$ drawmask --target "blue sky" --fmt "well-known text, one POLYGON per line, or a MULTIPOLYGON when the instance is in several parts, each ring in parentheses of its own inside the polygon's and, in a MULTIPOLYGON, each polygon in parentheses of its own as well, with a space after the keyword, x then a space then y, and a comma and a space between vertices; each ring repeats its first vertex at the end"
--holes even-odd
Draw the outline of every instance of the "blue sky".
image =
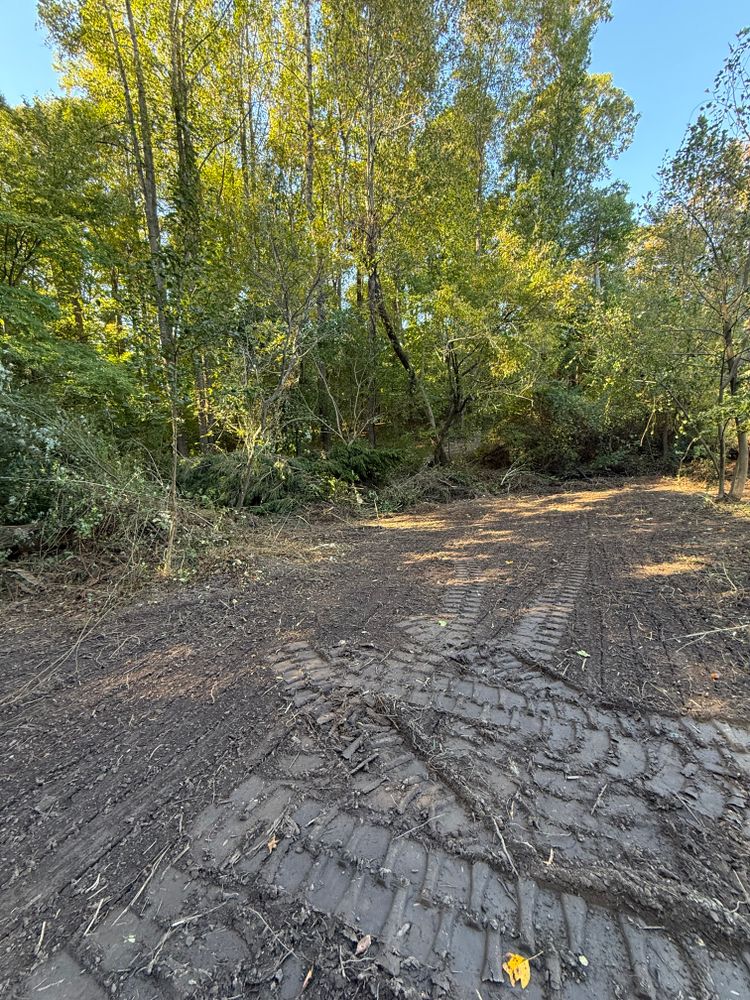
POLYGON ((56 88, 57 77, 52 67, 52 52, 45 44, 45 34, 36 28, 36 0, 0 0, 0 11, 2 15, 0 34, 0 91, 10 103, 16 103, 24 97, 31 97, 37 93, 43 93, 56 88))
POLYGON ((593 47, 592 71, 612 72, 615 83, 634 99, 640 118, 633 144, 612 167, 612 175, 627 182, 636 201, 657 187, 656 173, 666 153, 675 151, 679 146, 686 126, 702 103, 739 29, 750 24, 750 3, 746 0, 612 0, 613 20, 600 28, 593 47))
MULTIPOLYGON (((678 147, 685 127, 702 102, 738 30, 750 22, 750 4, 745 0, 612 0, 613 20, 601 28, 593 47, 592 70, 612 73, 616 83, 634 99, 641 117, 632 147, 613 165, 613 176, 628 182, 637 201, 656 186, 656 172, 666 153, 678 147)), ((43 33, 35 29, 36 0, 1 0, 3 29, 0 33, 0 91, 12 102, 54 89, 56 80, 50 50, 45 46, 43 33)))

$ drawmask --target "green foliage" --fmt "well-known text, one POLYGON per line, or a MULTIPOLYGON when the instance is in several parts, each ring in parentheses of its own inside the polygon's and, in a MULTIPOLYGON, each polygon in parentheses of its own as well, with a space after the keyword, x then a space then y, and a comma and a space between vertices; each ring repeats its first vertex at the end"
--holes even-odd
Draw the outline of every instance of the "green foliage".
POLYGON ((261 452, 248 461, 244 452, 218 453, 182 463, 179 473, 179 487, 184 496, 219 506, 242 506, 256 513, 275 513, 288 511, 301 504, 331 500, 361 503, 363 492, 383 484, 405 460, 403 453, 390 449, 375 450, 358 443, 348 445, 340 444, 333 448, 329 457, 292 457, 261 452))
POLYGON ((40 409, 24 398, 6 393, 0 396, 0 523, 8 525, 35 525, 34 542, 43 553, 93 544, 120 548, 165 540, 168 523, 164 484, 146 475, 139 461, 121 451, 113 440, 84 420, 40 409))
POLYGON ((476 460, 486 467, 504 470, 514 467, 521 467, 555 477, 600 474, 635 475, 658 471, 664 459, 655 443, 641 432, 643 415, 641 410, 613 409, 606 394, 591 397, 584 388, 553 382, 537 390, 531 400, 508 411, 500 427, 485 437, 475 454, 476 460))
POLYGON ((404 465, 406 458, 403 452, 393 449, 374 449, 358 442, 350 444, 338 444, 332 449, 328 458, 317 462, 318 468, 346 482, 369 487, 378 487, 388 480, 399 466, 404 465))
POLYGON ((523 408, 504 428, 505 438, 513 461, 519 461, 534 469, 553 474, 565 474, 592 461, 598 452, 600 422, 597 402, 588 399, 578 390, 554 383, 538 390, 534 395, 530 406, 523 408))
MULTIPOLYGON (((58 318, 59 310, 55 301, 29 287, 0 284, 0 314, 6 327, 29 334, 42 334, 46 332, 54 320, 58 318)), ((3 222, 0 217, 0 227, 3 222)))
POLYGON ((750 421, 747 363, 750 322, 750 169, 746 155, 750 35, 741 35, 707 108, 664 173, 662 198, 646 224, 637 229, 625 186, 609 182, 608 163, 629 144, 636 118, 632 103, 607 74, 590 73, 591 38, 611 13, 607 0, 459 0, 454 5, 425 0, 272 0, 268 3, 152 0, 40 0, 40 17, 50 31, 71 95, 0 109, 0 356, 7 403, 0 419, 1 517, 10 523, 34 520, 61 539, 111 537, 118 508, 126 520, 130 481, 157 532, 167 506, 174 530, 173 470, 184 499, 269 513, 320 500, 392 507, 480 492, 470 473, 426 467, 484 437, 486 458, 552 474, 635 471, 684 451, 709 455, 718 467, 750 421))

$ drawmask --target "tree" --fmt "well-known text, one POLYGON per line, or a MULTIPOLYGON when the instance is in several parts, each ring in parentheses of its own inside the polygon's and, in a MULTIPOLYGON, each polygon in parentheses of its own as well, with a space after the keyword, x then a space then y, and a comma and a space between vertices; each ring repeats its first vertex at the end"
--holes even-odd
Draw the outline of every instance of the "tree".
POLYGON ((750 162, 745 145, 702 115, 690 129, 680 152, 664 171, 662 199, 655 219, 665 262, 674 290, 702 336, 701 353, 714 367, 716 391, 713 411, 716 426, 719 484, 719 495, 723 497, 727 431, 730 423, 736 428, 739 453, 730 495, 738 500, 743 494, 747 478, 747 449, 748 402, 744 369, 750 353, 750 187, 750 162))
POLYGON ((598 24, 610 17, 608 0, 539 0, 531 7, 534 12, 533 34, 525 69, 527 84, 516 99, 513 115, 513 128, 506 155, 519 225, 543 239, 556 242, 564 251, 575 252, 581 244, 576 219, 591 205, 593 185, 606 173, 608 161, 627 148, 632 138, 636 120, 632 101, 614 85, 609 74, 592 74, 588 71, 591 41, 598 24))

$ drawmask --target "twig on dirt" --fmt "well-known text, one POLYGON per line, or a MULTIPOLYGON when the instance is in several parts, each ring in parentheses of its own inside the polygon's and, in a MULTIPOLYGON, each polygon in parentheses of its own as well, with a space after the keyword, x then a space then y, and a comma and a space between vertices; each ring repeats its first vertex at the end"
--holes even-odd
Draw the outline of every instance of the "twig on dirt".
POLYGON ((162 949, 166 943, 172 936, 175 932, 176 928, 174 926, 170 926, 162 935, 158 942, 156 947, 148 964, 148 965, 137 971, 145 971, 148 976, 152 975, 154 967, 158 959, 162 949))
POLYGON ((373 761, 379 756, 379 751, 377 751, 367 758, 348 773, 350 777, 354 775, 373 761))
POLYGON ((72 645, 43 670, 24 684, 16 691, 0 699, 0 707, 17 704, 29 695, 37 691, 73 656, 78 671, 78 659, 81 645, 86 640, 114 609, 121 586, 131 572, 130 566, 125 571, 115 582, 98 615, 93 614, 89 616, 72 645))
POLYGON ((605 783, 599 793, 596 800, 593 805, 590 814, 593 816, 601 801, 603 796, 606 791, 608 787, 608 783, 605 783))
POLYGON ((162 935, 147 966, 143 967, 137 971, 145 971, 147 975, 151 975, 154 967, 163 948, 166 943, 180 927, 195 920, 207 915, 224 906, 227 901, 226 900, 207 910, 181 918, 172 922, 172 923, 162 935))
POLYGON ((341 753, 341 755, 346 761, 351 761, 356 752, 365 740, 367 734, 362 734, 348 745, 341 753))
MULTIPOLYGON (((741 630, 750 628, 750 623, 743 623, 736 625, 712 629, 697 633, 688 634, 679 636, 672 636, 669 641, 678 641, 684 639, 689 639, 697 641, 713 634, 729 632, 735 632, 741 630)), ((688 643, 685 645, 690 645, 693 643, 688 643)))
POLYGON ((737 872, 733 868, 733 873, 745 897, 745 903, 750 906, 750 895, 747 889, 741 880, 737 872))
POLYGON ((277 944, 280 944, 285 950, 285 954, 281 961, 277 964, 282 964, 286 957, 291 954, 296 958, 300 958, 289 945, 285 943, 281 937, 270 925, 265 919, 260 912, 251 907, 248 907, 249 912, 258 918, 275 940, 277 944))
MULTIPOLYGON (((189 851, 191 845, 189 841, 188 841, 182 850, 169 864, 174 865, 189 851)), ((182 812, 179 819, 182 821, 182 812)))
POLYGON ((94 913, 86 929, 83 934, 85 938, 89 933, 98 918, 99 914, 104 903, 108 901, 110 897, 102 897, 98 902, 94 913))
POLYGON ((689 811, 698 824, 702 826, 702 823, 699 817, 691 807, 680 794, 675 794, 675 798, 689 811))
POLYGON ((114 921, 113 926, 117 924, 129 909, 132 908, 143 893, 156 872, 161 862, 169 851, 174 845, 170 842, 153 863, 143 883, 132 899, 114 921))
POLYGON ((724 563, 720 563, 723 574, 730 586, 733 592, 736 593, 738 592, 738 588, 732 580, 728 573, 728 572, 724 563))
POLYGON ((40 935, 34 950, 35 958, 39 955, 41 950, 45 934, 46 928, 46 919, 42 923, 40 935))
MULTIPOLYGON (((288 804, 278 815, 271 825, 267 828, 258 841, 250 848, 246 852, 246 858, 250 858, 259 850, 264 847, 268 847, 269 842, 284 823, 288 817, 289 809, 288 804)), ((238 850, 233 856, 224 863, 225 867, 230 867, 234 865, 241 855, 238 850)))
POLYGON ((495 817, 491 817, 491 819, 496 833, 500 841, 502 849, 506 859, 508 862, 511 869, 516 876, 518 876, 518 872, 515 865, 512 857, 508 849, 495 817))
POLYGON ((402 837, 409 835, 430 823, 448 814, 444 813, 433 817, 431 817, 419 824, 395 836, 393 840, 399 839, 402 837))
POLYGON ((96 879, 89 888, 85 891, 88 896, 97 889, 100 883, 101 879, 101 873, 98 873, 96 879))

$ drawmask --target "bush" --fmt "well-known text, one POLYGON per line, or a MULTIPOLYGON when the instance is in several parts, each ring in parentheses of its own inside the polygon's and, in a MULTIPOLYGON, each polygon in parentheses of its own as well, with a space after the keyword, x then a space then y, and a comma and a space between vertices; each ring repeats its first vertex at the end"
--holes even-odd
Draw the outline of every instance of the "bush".
POLYGON ((147 536, 166 535, 170 523, 165 485, 149 476, 132 457, 121 455, 114 442, 84 419, 51 414, 28 403, 21 397, 4 392, 0 398, 0 523, 7 526, 33 525, 34 546, 49 551, 89 542, 106 542, 125 545, 147 536))
POLYGON ((2 396, 0 400, 0 523, 8 525, 20 525, 35 521, 46 512, 50 504, 49 478, 52 474, 55 451, 58 444, 56 433, 51 424, 32 420, 10 397, 2 396))
POLYGON ((351 483, 372 487, 376 487, 388 481, 399 467, 405 465, 407 460, 404 453, 396 449, 375 449, 358 442, 348 444, 338 444, 332 449, 328 458, 321 460, 318 464, 323 472, 332 474, 336 477, 351 483))
POLYGON ((487 495, 490 491, 487 484, 465 470, 450 468, 430 466, 394 482, 385 487, 377 496, 377 506, 382 512, 404 510, 421 503, 446 503, 454 500, 476 498, 487 495))
POLYGON ((532 405, 507 416, 497 430, 485 438, 474 456, 478 462, 492 468, 505 468, 519 464, 535 472, 561 478, 589 474, 638 475, 664 466, 663 458, 651 456, 643 451, 640 442, 640 428, 627 421, 622 421, 613 426, 607 413, 604 401, 588 399, 577 387, 553 383, 535 393, 532 405))
POLYGON ((179 474, 179 488, 183 495, 219 506, 240 506, 257 513, 280 513, 288 511, 301 504, 325 500, 360 503, 359 488, 373 489, 383 483, 404 460, 402 453, 395 450, 376 450, 360 444, 337 445, 327 457, 293 457, 261 452, 254 457, 248 469, 246 454, 239 452, 227 454, 218 453, 182 463, 179 474))
POLYGON ((178 489, 183 496, 214 506, 235 506, 241 486, 241 477, 242 473, 241 458, 237 453, 228 454, 218 452, 196 459, 188 459, 181 462, 178 469, 178 489))

